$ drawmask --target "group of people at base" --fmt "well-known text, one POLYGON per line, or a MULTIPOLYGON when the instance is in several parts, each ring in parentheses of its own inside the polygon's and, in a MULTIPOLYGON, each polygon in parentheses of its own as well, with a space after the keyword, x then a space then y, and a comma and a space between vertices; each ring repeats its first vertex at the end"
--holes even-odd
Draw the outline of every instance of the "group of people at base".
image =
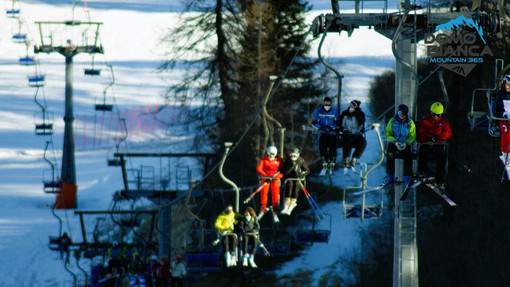
POLYGON ((108 250, 108 261, 106 266, 103 265, 103 260, 99 255, 92 260, 91 269, 91 287, 108 286, 120 286, 118 282, 129 282, 129 286, 164 287, 174 287, 183 286, 183 281, 187 273, 182 257, 179 253, 173 257, 173 261, 170 265, 166 257, 158 258, 155 254, 147 258, 142 258, 136 248, 130 248, 130 246, 120 244, 116 241, 112 241, 112 245, 108 250))
POLYGON ((217 217, 214 226, 220 234, 225 257, 225 263, 227 267, 233 267, 237 266, 238 256, 238 235, 242 235, 242 254, 242 266, 256 268, 258 267, 255 262, 255 255, 259 242, 259 234, 260 226, 254 210, 250 206, 245 209, 244 214, 240 214, 233 211, 233 205, 227 205, 223 212, 217 217))
POLYGON ((419 146, 418 169, 419 176, 423 177, 427 177, 427 165, 432 155, 436 162, 435 182, 440 189, 444 190, 445 179, 446 175, 447 149, 445 141, 449 139, 452 134, 448 120, 444 116, 444 107, 440 102, 436 102, 431 105, 429 113, 419 122, 418 129, 410 116, 408 107, 403 104, 399 105, 396 113, 390 120, 385 128, 386 139, 388 143, 386 157, 386 175, 383 185, 391 185, 395 183, 395 158, 402 158, 404 161, 404 185, 407 185, 411 178, 412 174, 412 144, 418 139, 419 146))

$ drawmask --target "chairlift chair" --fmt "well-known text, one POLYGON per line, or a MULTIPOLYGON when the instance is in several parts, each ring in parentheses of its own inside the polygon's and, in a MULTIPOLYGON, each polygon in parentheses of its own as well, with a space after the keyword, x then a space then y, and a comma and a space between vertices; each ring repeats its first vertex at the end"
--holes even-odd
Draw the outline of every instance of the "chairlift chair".
POLYGON ((20 14, 20 9, 6 9, 6 16, 9 18, 18 18, 20 14))
POLYGON ((34 114, 35 122, 35 131, 36 135, 52 135, 53 133, 53 113, 43 111, 41 112, 37 112, 34 114))
POLYGON ((36 74, 28 77, 28 83, 30 87, 37 87, 35 88, 43 87, 45 84, 45 75, 40 75, 36 74))
POLYGON ((57 194, 62 192, 62 180, 56 179, 55 174, 55 164, 49 160, 46 156, 49 145, 53 143, 51 141, 47 141, 46 144, 43 156, 43 159, 50 165, 50 169, 44 169, 43 172, 43 178, 44 192, 47 193, 57 194))
POLYGON ((15 43, 25 43, 27 39, 27 35, 22 33, 16 33, 12 35, 12 38, 15 43))
POLYGON ((95 105, 95 110, 98 111, 112 111, 113 109, 113 105, 111 104, 107 104, 106 99, 106 94, 109 88, 112 87, 115 82, 115 79, 112 66, 110 65, 108 65, 109 71, 110 69, 111 80, 104 89, 103 92, 103 102, 95 105))
POLYGON ((300 222, 300 217, 304 217, 303 213, 296 216, 296 225, 297 227, 295 233, 295 239, 298 243, 302 244, 306 244, 313 245, 313 243, 328 243, 330 238, 332 222, 332 218, 330 214, 325 214, 329 221, 329 228, 325 229, 316 229, 316 218, 317 217, 313 216, 311 226, 310 228, 301 228, 302 224, 300 222))
POLYGON ((94 66, 94 56, 92 56, 92 63, 90 68, 85 68, 84 71, 84 75, 93 76, 99 76, 101 72, 101 69, 95 69, 94 66))
POLYGON ((20 65, 25 66, 31 66, 35 65, 35 59, 31 57, 27 56, 25 57, 20 57, 19 62, 20 65))
POLYGON ((358 218, 361 220, 370 218, 373 219, 379 219, 383 212, 383 189, 377 190, 381 193, 380 200, 380 204, 366 204, 366 193, 361 194, 361 204, 346 204, 346 194, 347 190, 345 188, 343 191, 343 198, 342 205, 344 213, 344 219, 351 218, 358 218))

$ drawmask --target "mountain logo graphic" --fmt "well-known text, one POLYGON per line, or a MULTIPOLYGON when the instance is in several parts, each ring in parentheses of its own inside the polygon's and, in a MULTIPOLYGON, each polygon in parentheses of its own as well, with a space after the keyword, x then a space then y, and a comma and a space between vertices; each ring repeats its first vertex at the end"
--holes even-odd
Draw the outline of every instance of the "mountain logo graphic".
POLYGON ((475 20, 466 18, 462 15, 444 24, 437 25, 434 33, 426 33, 424 39, 427 50, 427 55, 431 63, 436 63, 446 69, 454 72, 463 76, 467 76, 474 68, 477 64, 484 63, 486 57, 493 57, 493 53, 487 44, 484 35, 483 29, 475 20))

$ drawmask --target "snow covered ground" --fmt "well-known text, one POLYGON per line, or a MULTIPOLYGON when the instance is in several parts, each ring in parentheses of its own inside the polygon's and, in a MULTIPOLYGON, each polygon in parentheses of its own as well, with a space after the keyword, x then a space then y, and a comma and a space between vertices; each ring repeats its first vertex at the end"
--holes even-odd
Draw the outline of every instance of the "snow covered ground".
MULTIPOLYGON (((50 206, 54 203, 54 196, 42 193, 42 171, 50 166, 42 159, 45 143, 51 137, 34 135, 34 112, 40 111, 34 102, 35 89, 28 86, 27 75, 34 72, 33 68, 20 66, 17 59, 26 55, 25 46, 11 42, 11 35, 20 29, 17 20, 1 16, 0 21, 0 97, 3 101, 0 108, 0 223, 0 286, 8 287, 31 286, 72 286, 72 276, 65 271, 62 261, 55 259, 57 254, 48 249, 48 237, 59 233, 58 220, 52 215, 50 206)), ((104 22, 101 28, 101 40, 105 50, 105 56, 99 55, 94 58, 97 63, 108 61, 115 71, 115 85, 109 92, 114 93, 119 110, 127 110, 135 107, 162 104, 161 96, 168 82, 157 70, 165 50, 159 43, 165 30, 177 24, 176 12, 183 7, 176 1, 153 1, 132 0, 128 1, 88 1, 91 20, 104 22)), ((331 34, 326 38, 322 52, 327 61, 341 59, 343 64, 337 67, 345 76, 343 83, 343 103, 360 98, 365 112, 369 112, 366 103, 370 79, 381 72, 394 66, 389 40, 369 29, 358 29, 349 38, 344 32, 340 36, 331 34)), ((106 158, 113 150, 113 142, 100 148, 81 148, 77 143, 76 162, 78 187, 78 203, 80 209, 108 209, 113 193, 121 188, 121 174, 118 169, 106 166, 106 158)), ((342 219, 341 203, 330 203, 322 209, 333 216, 331 241, 326 245, 317 244, 295 260, 284 264, 277 274, 285 274, 305 266, 315 269, 317 279, 327 266, 332 264, 342 252, 355 248, 358 228, 369 223, 342 219), (310 262, 312 252, 320 260, 310 262)), ((64 90, 64 58, 59 54, 37 55, 41 64, 40 69, 46 76, 46 86, 39 93, 39 99, 44 98, 49 109, 55 116, 55 132, 52 138, 54 151, 50 149, 49 158, 60 165, 63 130, 64 90)), ((32 40, 38 42, 38 31, 33 21, 63 21, 72 18, 72 4, 51 0, 18 1, 24 29, 32 40)), ((108 77, 93 78, 83 76, 82 69, 90 65, 90 55, 75 56, 74 81, 75 115, 94 115, 93 106, 101 97, 108 77)), ((163 131, 150 134, 131 135, 128 141, 131 147, 149 146, 160 151, 185 144, 189 138, 176 137, 163 131)), ((80 235, 78 219, 71 210, 58 210, 57 215, 64 219, 64 228, 73 238, 80 235)), ((379 152, 374 133, 368 132, 369 144, 363 160, 375 163, 379 152)), ((329 13, 330 1, 311 1, 315 10, 309 12, 309 20, 322 13, 329 13)), ((352 176, 337 175, 335 181, 347 185, 357 185, 357 179, 352 176)), ((379 167, 369 180, 369 185, 376 185, 384 170, 379 167)), ((10 9, 11 1, 1 1, 0 10, 10 9)), ((315 40, 312 44, 312 56, 316 57, 316 51, 319 41, 315 40)), ((83 8, 76 6, 75 17, 83 17, 83 8)), ((81 264, 88 271, 87 260, 81 264)))

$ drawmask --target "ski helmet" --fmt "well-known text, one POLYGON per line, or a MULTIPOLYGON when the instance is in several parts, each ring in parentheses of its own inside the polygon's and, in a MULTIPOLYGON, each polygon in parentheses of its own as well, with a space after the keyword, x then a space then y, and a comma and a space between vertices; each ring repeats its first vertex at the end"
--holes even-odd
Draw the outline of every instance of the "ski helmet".
POLYGON ((444 110, 444 109, 443 105, 439 102, 435 102, 431 105, 430 110, 430 112, 436 115, 440 115, 443 114, 444 110))
POLYGON ((269 158, 272 159, 276 156, 278 152, 277 153, 277 148, 274 146, 269 146, 267 149, 267 153, 269 158))
POLYGON ((509 83, 510 81, 510 74, 508 74, 504 76, 503 79, 503 84, 509 83))
POLYGON ((402 115, 400 114, 407 115, 409 111, 409 110, 408 106, 404 104, 402 104, 398 106, 397 110, 397 114, 402 115))

